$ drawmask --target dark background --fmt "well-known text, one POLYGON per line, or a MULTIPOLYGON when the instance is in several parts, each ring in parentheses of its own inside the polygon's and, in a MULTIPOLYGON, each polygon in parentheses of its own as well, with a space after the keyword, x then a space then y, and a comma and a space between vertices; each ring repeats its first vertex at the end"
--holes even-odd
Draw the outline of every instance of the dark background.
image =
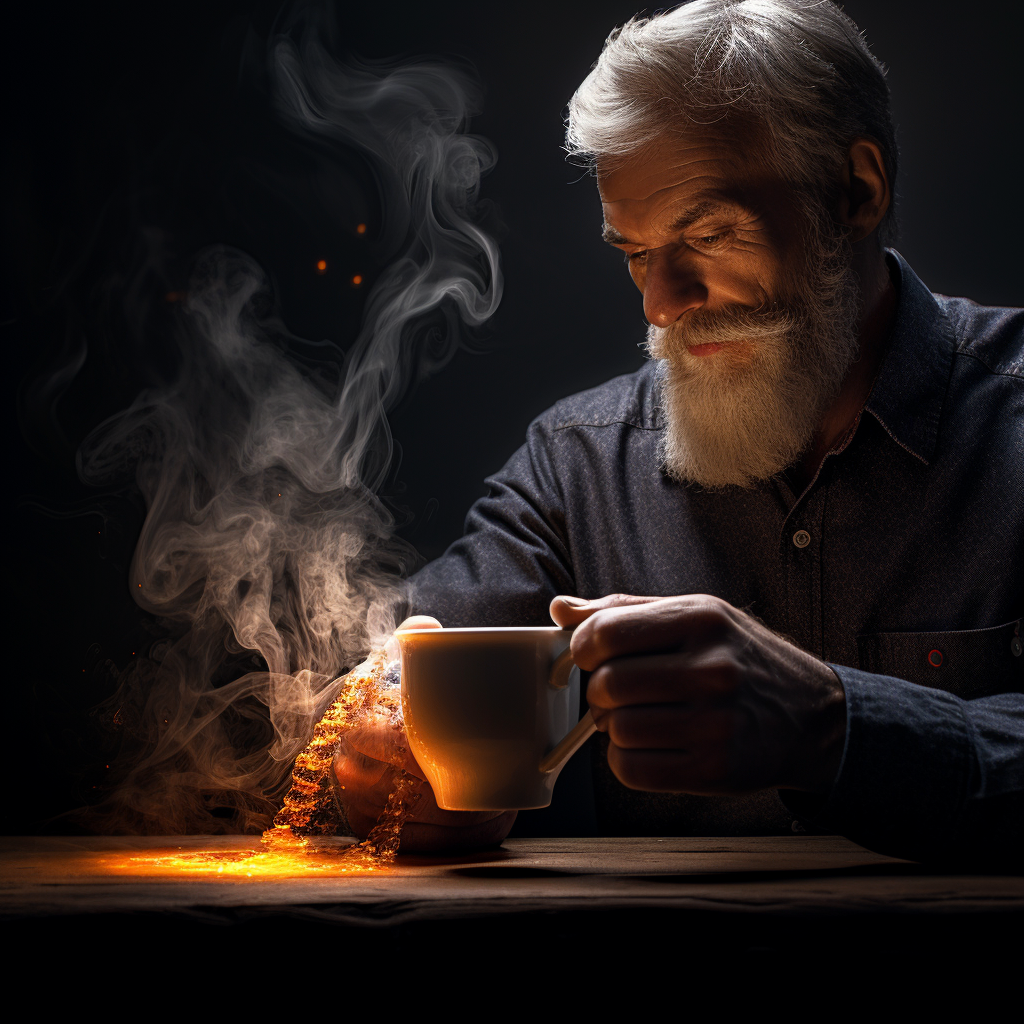
MULTIPOLYGON (((320 214, 308 154, 275 125, 254 59, 282 17, 282 3, 154 2, 27 6, 8 26, 8 155, 5 161, 5 330, 11 424, 7 591, 15 609, 7 679, 8 780, 21 811, 4 819, 8 833, 45 829, 48 816, 86 800, 102 780, 104 752, 89 711, 110 692, 116 672, 153 639, 127 593, 127 568, 144 510, 131 489, 101 495, 81 485, 73 452, 87 432, 160 376, 160 353, 132 342, 124 314, 135 273, 160 241, 167 292, 184 285, 191 253, 221 241, 248 251, 269 272, 282 318, 295 335, 344 343, 354 335, 365 291, 347 283, 354 272, 372 281, 381 256, 372 248, 373 206, 367 199, 368 236, 361 240, 320 214)), ((389 488, 407 537, 430 559, 459 534, 466 509, 483 492, 482 481, 517 447, 530 420, 558 398, 638 367, 644 331, 640 302, 617 255, 599 241, 599 209, 593 183, 564 161, 561 149, 563 106, 592 63, 608 30, 636 12, 629 3, 335 3, 339 50, 376 58, 434 54, 472 63, 484 87, 483 107, 471 128, 496 144, 500 160, 483 185, 500 238, 506 290, 499 311, 440 374, 419 384, 390 418, 400 454, 389 488)), ((1020 118, 1010 3, 977 5, 973 21, 959 3, 902 4, 865 0, 845 5, 889 70, 901 148, 901 250, 931 289, 994 304, 1021 305, 1020 118)))

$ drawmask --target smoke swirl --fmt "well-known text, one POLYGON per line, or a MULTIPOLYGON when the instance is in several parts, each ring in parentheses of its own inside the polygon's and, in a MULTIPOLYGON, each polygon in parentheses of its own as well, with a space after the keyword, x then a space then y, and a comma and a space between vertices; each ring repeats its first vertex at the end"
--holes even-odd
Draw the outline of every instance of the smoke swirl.
POLYGON ((361 333, 348 343, 336 383, 330 385, 288 360, 280 326, 261 314, 266 286, 261 270, 244 254, 221 247, 199 258, 178 328, 180 370, 171 384, 143 392, 128 409, 104 423, 87 438, 79 453, 79 473, 90 483, 103 484, 132 468, 148 509, 131 568, 130 585, 137 603, 166 626, 170 638, 124 674, 109 707, 123 731, 116 790, 86 815, 90 825, 105 831, 168 832, 258 831, 270 823, 294 757, 333 691, 332 681, 388 634, 414 552, 393 536, 393 519, 376 495, 392 459, 386 414, 413 382, 447 363, 458 347, 458 323, 481 324, 495 311, 502 292, 497 247, 480 226, 479 183, 494 158, 488 143, 464 132, 475 93, 467 77, 441 64, 421 61, 387 69, 339 63, 309 33, 298 43, 279 37, 270 50, 278 113, 294 132, 318 144, 359 150, 374 170, 384 214, 381 242, 397 253, 368 296, 361 333))

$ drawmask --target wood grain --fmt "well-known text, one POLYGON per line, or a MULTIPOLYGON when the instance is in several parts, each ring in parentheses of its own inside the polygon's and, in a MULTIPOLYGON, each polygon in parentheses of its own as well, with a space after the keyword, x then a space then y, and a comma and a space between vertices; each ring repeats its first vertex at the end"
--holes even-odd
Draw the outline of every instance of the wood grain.
POLYGON ((325 861, 316 870, 283 877, 197 877, 162 868, 157 858, 182 853, 236 852, 257 847, 254 837, 0 837, 0 913, 8 917, 224 909, 283 910, 299 908, 344 922, 469 918, 499 914, 641 908, 720 914, 853 915, 877 912, 921 915, 1019 913, 1024 909, 1024 879, 1015 876, 948 873, 879 855, 838 837, 759 837, 716 839, 517 839, 480 855, 451 858, 400 857, 394 867, 364 875, 344 874, 325 861))

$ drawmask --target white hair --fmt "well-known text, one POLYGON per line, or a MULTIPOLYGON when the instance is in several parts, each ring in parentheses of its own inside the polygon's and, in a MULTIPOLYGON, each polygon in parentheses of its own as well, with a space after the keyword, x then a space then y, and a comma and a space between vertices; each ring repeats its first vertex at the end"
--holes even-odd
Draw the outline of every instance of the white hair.
MULTIPOLYGON (((884 68, 871 53, 856 24, 828 0, 695 0, 652 18, 634 18, 609 36, 598 60, 570 102, 565 146, 571 157, 590 166, 611 165, 670 133, 699 130, 754 142, 762 159, 786 178, 811 201, 832 201, 848 146, 857 136, 873 139, 881 148, 892 191, 897 173, 897 149, 884 68)), ((891 244, 896 234, 895 203, 891 203, 879 229, 883 244, 891 244)))

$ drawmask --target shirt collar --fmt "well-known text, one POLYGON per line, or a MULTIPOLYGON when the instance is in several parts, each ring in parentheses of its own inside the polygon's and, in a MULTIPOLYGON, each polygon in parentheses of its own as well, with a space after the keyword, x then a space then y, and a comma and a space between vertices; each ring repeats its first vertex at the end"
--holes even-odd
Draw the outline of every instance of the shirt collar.
POLYGON ((955 340, 952 327, 939 303, 898 252, 887 249, 887 260, 898 296, 887 352, 865 408, 898 444, 927 465, 934 455, 939 422, 950 376, 955 340))

